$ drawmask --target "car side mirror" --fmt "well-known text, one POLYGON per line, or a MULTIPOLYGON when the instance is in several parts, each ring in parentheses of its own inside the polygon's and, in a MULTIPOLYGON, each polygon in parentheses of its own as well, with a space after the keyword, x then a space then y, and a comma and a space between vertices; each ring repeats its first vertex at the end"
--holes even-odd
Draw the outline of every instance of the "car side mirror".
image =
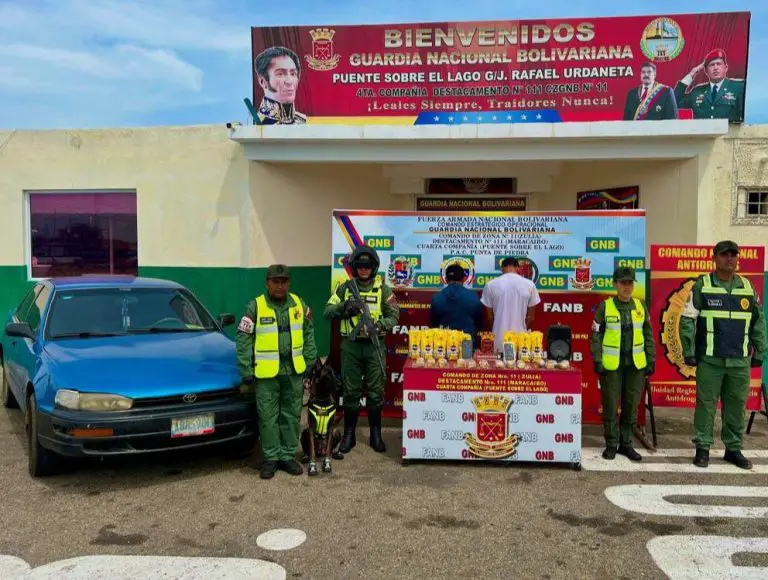
POLYGON ((219 322, 222 327, 230 326, 235 323, 236 319, 234 315, 229 313, 223 313, 225 314, 220 314, 219 318, 219 322))
POLYGON ((37 336, 28 323, 24 322, 19 323, 10 323, 6 325, 5 330, 6 335, 10 337, 26 338, 32 340, 36 340, 37 336))

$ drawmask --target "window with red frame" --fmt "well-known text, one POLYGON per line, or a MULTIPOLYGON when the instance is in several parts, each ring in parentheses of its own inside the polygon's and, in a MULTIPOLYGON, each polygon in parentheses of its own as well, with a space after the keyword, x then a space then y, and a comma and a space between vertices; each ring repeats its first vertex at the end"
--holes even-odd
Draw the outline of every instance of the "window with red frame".
POLYGON ((137 208, 135 192, 107 192, 103 193, 29 193, 31 237, 31 273, 33 278, 76 276, 88 274, 113 274, 138 275, 137 248, 137 208))

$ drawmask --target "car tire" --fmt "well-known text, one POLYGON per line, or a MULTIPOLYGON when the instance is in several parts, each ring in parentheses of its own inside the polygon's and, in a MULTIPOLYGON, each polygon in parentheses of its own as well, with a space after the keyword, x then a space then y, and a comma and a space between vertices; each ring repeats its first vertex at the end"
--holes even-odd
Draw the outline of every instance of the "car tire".
POLYGON ((11 409, 12 408, 18 408, 18 403, 10 389, 10 386, 4 361, 0 357, 0 403, 5 408, 11 409))
POLYGON ((28 450, 28 470, 31 477, 43 477, 55 474, 58 470, 59 462, 59 456, 51 451, 41 446, 38 437, 38 424, 36 402, 34 392, 29 395, 27 407, 27 415, 26 420, 27 428, 28 450))

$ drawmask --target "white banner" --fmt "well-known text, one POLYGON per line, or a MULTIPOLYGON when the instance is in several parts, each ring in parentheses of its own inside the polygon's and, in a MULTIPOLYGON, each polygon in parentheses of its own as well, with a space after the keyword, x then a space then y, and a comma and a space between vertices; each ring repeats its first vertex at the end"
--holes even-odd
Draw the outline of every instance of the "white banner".
POLYGON ((404 395, 404 411, 402 451, 402 459, 487 460, 572 463, 581 464, 581 395, 565 394, 518 394, 465 392, 459 391, 443 392, 431 390, 405 390, 404 395))

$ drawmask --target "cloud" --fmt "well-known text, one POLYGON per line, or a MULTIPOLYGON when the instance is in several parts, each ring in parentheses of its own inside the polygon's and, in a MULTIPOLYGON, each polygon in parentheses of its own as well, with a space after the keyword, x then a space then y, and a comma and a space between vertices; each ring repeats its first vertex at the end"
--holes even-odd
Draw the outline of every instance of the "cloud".
MULTIPOLYGON (((55 2, 46 0, 19 4, 0 3, 0 127, 85 127, 141 123, 142 114, 207 105, 229 98, 220 77, 241 64, 247 72, 250 49, 248 27, 216 20, 221 13, 211 2, 201 0, 154 2, 142 0, 59 0, 55 2)), ((231 98, 235 103, 241 96, 235 93, 231 98)))

